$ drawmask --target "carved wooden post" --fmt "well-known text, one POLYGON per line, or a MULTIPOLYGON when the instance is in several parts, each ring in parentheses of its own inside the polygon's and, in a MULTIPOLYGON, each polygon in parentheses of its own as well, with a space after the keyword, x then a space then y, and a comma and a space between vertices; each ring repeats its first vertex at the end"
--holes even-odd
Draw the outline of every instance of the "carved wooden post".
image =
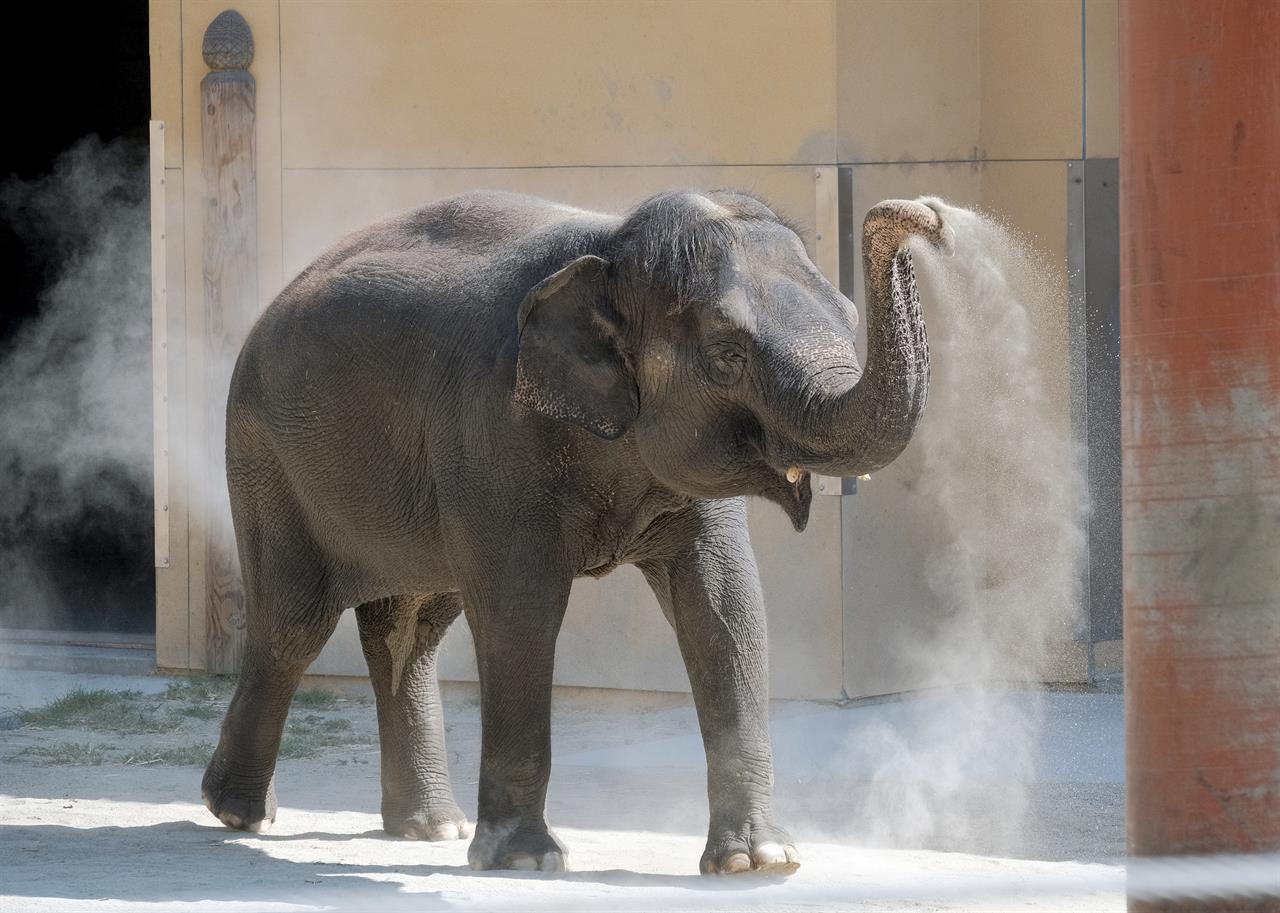
POLYGON ((204 208, 203 227, 203 282, 207 340, 207 435, 205 440, 210 508, 207 520, 205 587, 207 622, 207 662, 209 671, 224 672, 238 670, 244 648, 245 606, 225 481, 225 406, 231 371, 242 342, 258 311, 257 250, 257 209, 255 163, 255 80, 248 71, 254 52, 251 30, 241 13, 228 9, 217 16, 204 33, 202 52, 210 71, 201 82, 204 208))

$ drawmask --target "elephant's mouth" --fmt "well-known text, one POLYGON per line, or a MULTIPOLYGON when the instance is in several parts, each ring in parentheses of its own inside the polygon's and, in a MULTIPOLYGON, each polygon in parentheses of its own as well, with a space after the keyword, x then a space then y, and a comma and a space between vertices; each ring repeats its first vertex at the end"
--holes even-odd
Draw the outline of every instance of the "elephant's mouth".
POLYGON ((705 460, 687 460, 686 465, 700 465, 700 471, 668 482, 677 489, 693 497, 712 499, 746 496, 760 497, 773 502, 783 509, 798 532, 807 526, 812 499, 811 478, 808 469, 793 461, 785 462, 779 458, 777 445, 751 412, 743 409, 731 418, 732 425, 720 424, 717 429, 722 434, 707 434, 704 439, 712 446, 699 452, 705 460), (716 446, 727 438, 731 443, 729 447, 716 446))
POLYGON ((797 532, 803 531, 807 525, 812 500, 811 479, 809 472, 798 466, 791 466, 781 472, 770 465, 767 470, 771 477, 771 483, 766 491, 762 493, 764 497, 780 505, 788 516, 797 532))
POLYGON ((779 505, 786 513, 797 531, 803 531, 807 525, 812 499, 811 480, 810 473, 798 464, 792 463, 780 466, 776 459, 770 457, 771 449, 765 433, 756 425, 756 434, 751 438, 758 457, 758 475, 762 489, 759 495, 779 505))

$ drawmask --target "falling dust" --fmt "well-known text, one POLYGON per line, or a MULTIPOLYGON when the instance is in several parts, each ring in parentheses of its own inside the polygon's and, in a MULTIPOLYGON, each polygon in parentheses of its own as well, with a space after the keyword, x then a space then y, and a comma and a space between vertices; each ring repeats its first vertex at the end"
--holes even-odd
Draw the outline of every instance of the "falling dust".
POLYGON ((1085 496, 1064 399, 1042 371, 1045 327, 1067 314, 1068 300, 1060 276, 1026 238, 979 213, 933 201, 955 233, 955 255, 948 257, 919 242, 912 247, 930 338, 932 377, 927 410, 913 443, 918 473, 913 492, 931 526, 924 567, 900 573, 923 572, 934 605, 903 608, 906 615, 925 618, 923 636, 910 639, 896 658, 928 690, 859 728, 847 747, 847 761, 863 792, 845 835, 872 845, 1018 854, 1028 839, 1028 812, 1043 787, 1045 695, 1034 683, 1061 681, 1064 652, 1077 639, 1085 496))

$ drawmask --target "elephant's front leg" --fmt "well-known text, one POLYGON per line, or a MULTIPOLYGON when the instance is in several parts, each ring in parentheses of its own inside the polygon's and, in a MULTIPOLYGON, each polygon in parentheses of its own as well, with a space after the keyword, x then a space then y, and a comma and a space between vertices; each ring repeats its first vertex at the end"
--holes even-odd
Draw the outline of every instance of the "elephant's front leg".
POLYGON ((789 835, 774 823, 772 811, 773 768, 768 726, 768 681, 766 623, 757 569, 747 533, 745 505, 742 499, 699 503, 673 524, 662 552, 666 557, 648 560, 640 564, 675 631, 690 680, 708 762, 709 836, 699 867, 704 874, 758 871, 787 875, 799 868, 799 856, 789 835))
MULTIPOLYGON (((567 603, 571 578, 567 577, 543 588, 526 583, 519 591, 468 596, 467 611, 475 641, 481 693, 482 739, 476 830, 467 855, 471 868, 564 871, 567 867, 567 850, 546 825, 545 803, 551 763, 550 718, 555 642, 567 603)), ((526 568, 538 567, 533 560, 526 568)))

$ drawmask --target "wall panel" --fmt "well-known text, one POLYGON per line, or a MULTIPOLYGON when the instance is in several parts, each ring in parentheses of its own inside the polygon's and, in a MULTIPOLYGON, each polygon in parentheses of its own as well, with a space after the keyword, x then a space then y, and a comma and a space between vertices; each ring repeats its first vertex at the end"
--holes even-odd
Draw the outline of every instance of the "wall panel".
POLYGON ((1082 101, 1081 0, 981 0, 981 122, 980 141, 981 157, 988 159, 1078 159, 1082 154, 1082 101))
POLYGON ((548 2, 312 2, 285 0, 282 7, 285 163, 287 167, 357 168, 822 163, 834 162, 834 11, 831 0, 761 0, 749 3, 694 3, 672 0, 643 3, 548 2))
POLYGON ((1119 42, 1118 0, 1085 0, 1085 62, 1086 148, 1088 157, 1113 158, 1119 155, 1119 42))
POLYGON ((979 0, 841 0, 837 7, 837 115, 838 159, 842 163, 961 160, 979 157, 980 97, 979 0))
POLYGON ((183 154, 182 139, 182 73, 181 0, 149 0, 148 7, 149 41, 149 67, 151 86, 151 119, 166 122, 165 157, 169 167, 181 167, 183 154))

